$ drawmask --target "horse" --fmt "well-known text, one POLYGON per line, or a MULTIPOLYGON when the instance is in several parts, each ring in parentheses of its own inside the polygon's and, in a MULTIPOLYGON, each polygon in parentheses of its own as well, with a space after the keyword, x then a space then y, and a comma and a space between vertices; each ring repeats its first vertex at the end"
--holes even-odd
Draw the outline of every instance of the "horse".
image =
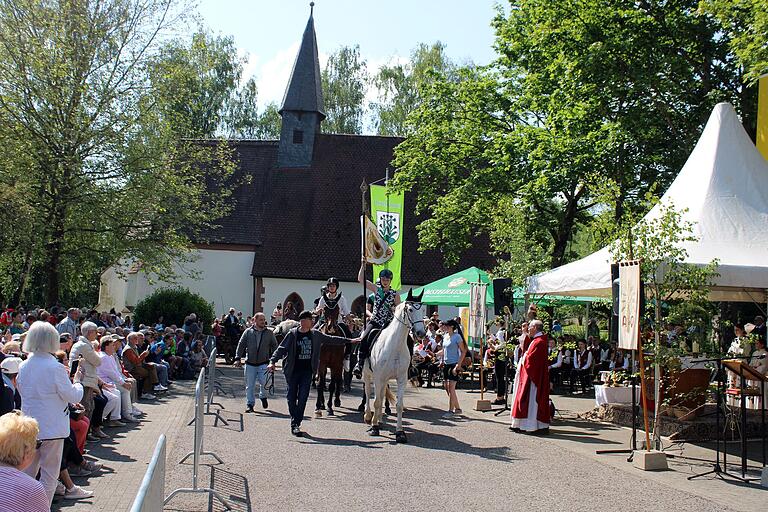
MULTIPOLYGON (((324 406, 329 417, 335 414, 333 407, 341 407, 340 395, 343 385, 343 371, 345 355, 345 346, 322 345, 320 349, 318 370, 315 376, 317 381, 317 396, 315 416, 321 417, 324 406), (328 389, 329 397, 326 405, 324 395, 327 370, 331 370, 331 377, 328 389)), ((339 306, 340 294, 332 300, 324 291, 322 296, 326 305, 323 309, 324 321, 320 328, 321 332, 330 335, 348 337, 348 333, 341 327, 338 321, 340 311, 339 306)))
POLYGON ((408 348, 407 343, 410 331, 418 338, 422 338, 426 335, 421 308, 421 301, 423 293, 415 298, 410 289, 406 300, 396 307, 393 320, 380 333, 370 352, 368 360, 364 367, 363 374, 366 402, 364 421, 371 424, 369 434, 377 437, 380 433, 380 424, 382 413, 382 406, 385 396, 391 396, 388 383, 392 378, 397 380, 397 423, 395 437, 397 443, 407 443, 407 437, 402 426, 403 401, 406 385, 409 380, 408 371, 411 360, 411 353, 408 348), (372 388, 376 390, 373 410, 369 407, 372 388))
POLYGON ((287 333, 292 329, 299 326, 299 322, 295 320, 286 320, 281 322, 275 326, 270 326, 267 328, 272 330, 279 344, 287 333))

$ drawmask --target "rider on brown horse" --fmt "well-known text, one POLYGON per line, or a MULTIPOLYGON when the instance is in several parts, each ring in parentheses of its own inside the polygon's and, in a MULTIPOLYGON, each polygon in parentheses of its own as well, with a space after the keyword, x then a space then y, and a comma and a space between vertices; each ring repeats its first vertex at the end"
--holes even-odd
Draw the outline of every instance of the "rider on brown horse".
MULTIPOLYGON (((336 318, 340 321, 346 319, 351 314, 345 298, 339 290, 339 279, 332 277, 328 279, 315 310, 315 315, 323 315, 326 308, 335 310, 338 306, 339 313, 336 318)), ((345 333, 348 337, 350 333, 345 330, 346 325, 340 323, 339 326, 345 333)), ((322 318, 318 316, 318 324, 322 323, 322 318)))

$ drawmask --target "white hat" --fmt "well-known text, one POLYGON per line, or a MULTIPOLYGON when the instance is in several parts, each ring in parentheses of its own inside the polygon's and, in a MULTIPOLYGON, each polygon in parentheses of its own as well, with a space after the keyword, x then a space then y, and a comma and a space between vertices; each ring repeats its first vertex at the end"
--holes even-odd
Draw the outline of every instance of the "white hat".
POLYGON ((6 357, 0 364, 0 369, 2 369, 2 373, 15 374, 19 372, 19 368, 22 361, 22 359, 18 357, 6 357))
POLYGON ((754 330, 756 326, 755 325, 751 323, 748 323, 744 325, 745 331, 747 334, 751 334, 753 330, 754 330))
POLYGON ((12 335, 12 341, 19 342, 21 338, 21 334, 17 333, 12 335))

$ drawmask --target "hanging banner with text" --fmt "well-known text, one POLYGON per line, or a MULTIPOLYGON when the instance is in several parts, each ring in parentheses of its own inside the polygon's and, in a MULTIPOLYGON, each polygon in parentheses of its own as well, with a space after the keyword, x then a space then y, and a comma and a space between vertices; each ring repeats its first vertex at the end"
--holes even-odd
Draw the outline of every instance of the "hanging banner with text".
POLYGON ((638 350, 640 314, 640 261, 635 261, 619 262, 619 325, 618 348, 624 350, 638 350))
POLYGON ((469 320, 468 336, 471 341, 473 348, 479 348, 485 335, 486 301, 486 292, 487 284, 483 283, 470 283, 469 320))
POLYGON ((401 289, 402 246, 402 234, 404 211, 404 196, 403 192, 395 193, 388 193, 387 187, 378 185, 371 185, 371 217, 377 228, 380 235, 392 251, 392 256, 387 261, 380 265, 373 265, 373 276, 375 281, 380 271, 385 268, 391 270, 394 276, 391 285, 392 289, 397 290, 401 289))

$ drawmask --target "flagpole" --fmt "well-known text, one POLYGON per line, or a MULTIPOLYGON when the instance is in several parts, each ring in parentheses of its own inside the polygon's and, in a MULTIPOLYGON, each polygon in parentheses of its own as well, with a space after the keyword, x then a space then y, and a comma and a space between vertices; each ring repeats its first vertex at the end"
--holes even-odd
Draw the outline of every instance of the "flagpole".
POLYGON ((362 203, 362 208, 360 220, 361 230, 361 265, 363 266, 362 293, 363 298, 362 327, 364 329, 367 322, 367 291, 365 271, 365 222, 365 218, 367 207, 366 196, 368 189, 368 185, 364 179, 360 186, 362 203))
MULTIPOLYGON (((390 212, 390 207, 389 196, 390 194, 388 186, 389 176, 389 168, 387 165, 385 172, 385 177, 386 199, 386 206, 387 216, 389 216, 390 212)), ((387 261, 384 265, 388 270, 389 266, 389 264, 388 266, 389 261, 387 261)))

